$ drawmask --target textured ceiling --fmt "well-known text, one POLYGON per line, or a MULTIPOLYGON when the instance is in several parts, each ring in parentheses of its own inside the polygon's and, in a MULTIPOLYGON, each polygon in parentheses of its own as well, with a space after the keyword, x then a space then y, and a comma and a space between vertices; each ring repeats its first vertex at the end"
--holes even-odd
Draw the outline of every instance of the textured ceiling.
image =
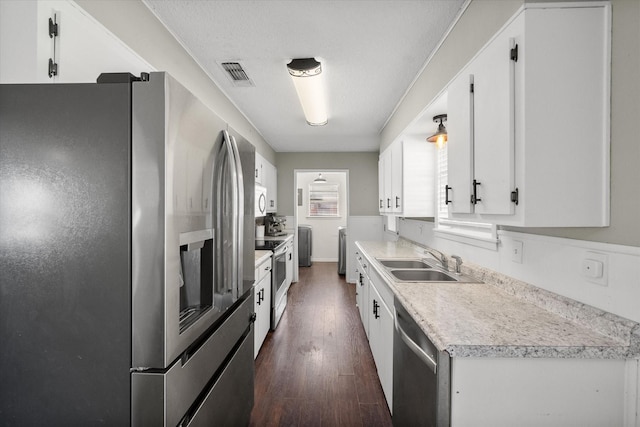
POLYGON ((144 0, 146 4, 185 47, 225 93, 254 125, 276 152, 339 151, 377 151, 379 147, 379 134, 385 123, 462 7, 464 0, 385 1, 261 0, 212 1, 158 0, 144 0), (329 121, 326 126, 314 127, 307 125, 286 66, 292 58, 315 57, 322 62, 327 88, 329 121), (240 61, 253 83, 252 87, 235 87, 219 64, 227 61, 240 61))

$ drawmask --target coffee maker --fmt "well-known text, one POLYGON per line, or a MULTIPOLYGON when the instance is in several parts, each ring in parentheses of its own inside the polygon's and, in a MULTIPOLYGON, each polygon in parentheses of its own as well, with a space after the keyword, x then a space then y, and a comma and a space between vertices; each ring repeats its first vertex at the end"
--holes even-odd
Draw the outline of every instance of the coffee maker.
POLYGON ((286 234, 284 230, 286 221, 286 218, 283 216, 279 216, 272 214, 268 214, 265 218, 265 235, 272 236, 281 236, 286 234))

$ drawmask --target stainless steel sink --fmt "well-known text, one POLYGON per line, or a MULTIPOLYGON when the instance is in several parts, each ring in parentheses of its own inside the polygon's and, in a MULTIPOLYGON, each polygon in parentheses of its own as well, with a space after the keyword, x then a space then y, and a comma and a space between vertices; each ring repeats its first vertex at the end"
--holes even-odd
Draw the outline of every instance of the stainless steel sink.
POLYGON ((384 266, 389 268, 410 269, 420 268, 422 269, 429 268, 433 268, 435 265, 423 260, 416 259, 396 260, 398 259, 390 260, 392 259, 385 260, 383 259, 378 261, 384 266))
POLYGON ((401 281, 428 282, 435 282, 460 281, 457 277, 438 270, 424 269, 396 269, 389 272, 396 278, 401 281))

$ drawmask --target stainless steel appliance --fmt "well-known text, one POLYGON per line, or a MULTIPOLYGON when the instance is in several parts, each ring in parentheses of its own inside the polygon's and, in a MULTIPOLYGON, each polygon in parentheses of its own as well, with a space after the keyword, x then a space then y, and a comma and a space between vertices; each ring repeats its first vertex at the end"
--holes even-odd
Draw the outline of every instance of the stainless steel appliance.
POLYGON ((410 316, 400 302, 396 299, 394 303, 396 313, 394 341, 393 364, 393 413, 392 417, 394 426, 431 426, 444 427, 450 425, 450 357, 446 351, 438 351, 433 344, 410 316))
POLYGON ((227 132, 225 123, 167 73, 152 73, 139 79, 127 74, 101 74, 97 84, 0 85, 0 250, 1 254, 0 285, 0 417, 6 425, 58 424, 154 425, 247 424, 253 403, 253 303, 254 173, 255 152, 250 143, 238 144, 227 132))
POLYGON ((265 234, 269 236, 283 236, 287 234, 284 230, 286 222, 286 217, 282 216, 278 216, 273 214, 268 214, 265 218, 265 223, 266 227, 265 234))
POLYGON ((289 287, 291 283, 287 275, 287 263, 293 262, 289 258, 292 254, 291 247, 292 243, 291 240, 256 240, 255 250, 270 250, 273 252, 272 259, 272 272, 271 313, 271 329, 275 330, 286 308, 288 291, 289 287))
POLYGON ((312 264, 311 256, 312 256, 312 225, 298 225, 298 258, 299 266, 310 267, 312 264))
POLYGON ((338 226, 338 237, 339 235, 338 244, 338 275, 346 275, 346 265, 347 261, 346 257, 347 235, 347 229, 343 226, 338 226))

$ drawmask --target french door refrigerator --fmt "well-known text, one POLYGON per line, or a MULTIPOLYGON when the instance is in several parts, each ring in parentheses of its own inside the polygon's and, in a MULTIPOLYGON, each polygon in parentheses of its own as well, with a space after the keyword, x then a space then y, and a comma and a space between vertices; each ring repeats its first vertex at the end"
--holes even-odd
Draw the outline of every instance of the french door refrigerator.
POLYGON ((95 84, 0 85, 0 425, 247 425, 253 402, 253 306, 254 146, 230 136, 225 123, 167 73, 152 73, 136 78, 128 74, 102 74, 95 84))

